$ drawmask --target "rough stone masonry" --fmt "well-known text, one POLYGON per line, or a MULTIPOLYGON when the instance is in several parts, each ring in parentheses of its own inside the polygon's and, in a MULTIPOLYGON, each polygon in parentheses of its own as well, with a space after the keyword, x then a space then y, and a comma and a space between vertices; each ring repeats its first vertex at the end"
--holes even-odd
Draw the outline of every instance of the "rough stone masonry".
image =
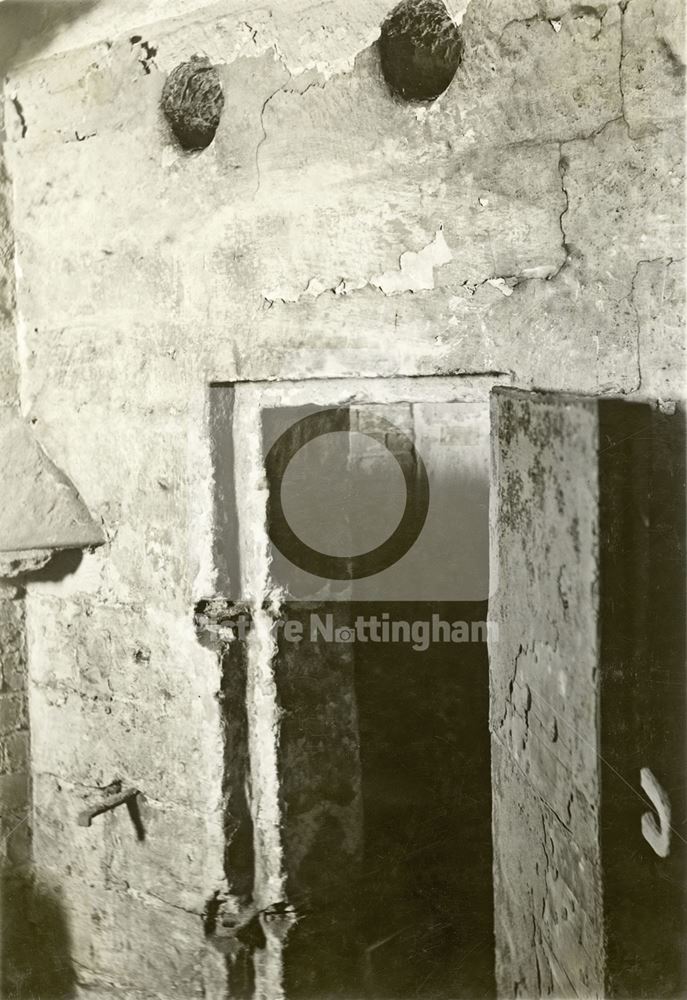
POLYGON ((3 422, 20 421, 88 509, 99 532, 57 572, 20 576, 0 592, 2 660, 0 810, 7 856, 27 864, 38 915, 54 914, 53 940, 68 933, 68 988, 101 997, 222 997, 226 986, 223 958, 203 937, 203 913, 226 881, 224 807, 226 784, 219 656, 197 640, 193 604, 211 593, 211 501, 195 484, 211 476, 206 389, 213 382, 328 378, 484 374, 527 387, 684 402, 683 9, 678 0, 573 3, 568 0, 471 0, 462 19, 463 59, 448 90, 431 105, 406 104, 391 95, 382 78, 376 43, 388 0, 276 0, 270 6, 196 0, 104 1, 71 5, 27 4, 23 37, 6 38, 0 216, 0 398, 3 422), (159 108, 166 75, 198 54, 218 68, 225 101, 214 141, 198 153, 181 150, 159 108), (117 810, 95 831, 75 825, 74 816, 91 795, 118 776, 145 792, 146 842, 131 841, 126 811, 117 810))

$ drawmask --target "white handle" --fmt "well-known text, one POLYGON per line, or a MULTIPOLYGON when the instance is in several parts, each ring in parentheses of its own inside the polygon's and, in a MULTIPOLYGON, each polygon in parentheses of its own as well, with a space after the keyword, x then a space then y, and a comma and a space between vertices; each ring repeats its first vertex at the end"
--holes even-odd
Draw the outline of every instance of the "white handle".
POLYGON ((644 813, 641 818, 641 828, 644 838, 658 856, 664 858, 668 856, 670 848, 671 814, 670 802, 667 794, 658 782, 649 768, 642 768, 640 772, 640 780, 641 786, 653 805, 659 818, 659 824, 650 812, 644 813))

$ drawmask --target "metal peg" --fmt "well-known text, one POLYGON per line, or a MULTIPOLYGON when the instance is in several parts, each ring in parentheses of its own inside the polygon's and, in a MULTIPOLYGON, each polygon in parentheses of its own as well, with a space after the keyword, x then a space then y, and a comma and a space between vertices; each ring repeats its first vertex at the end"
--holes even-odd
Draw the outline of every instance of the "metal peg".
POLYGON ((77 821, 79 826, 90 827, 92 822, 93 818, 103 813, 110 811, 123 804, 133 804, 140 794, 139 790, 134 788, 130 788, 107 796, 98 803, 88 808, 81 811, 78 815, 77 821))

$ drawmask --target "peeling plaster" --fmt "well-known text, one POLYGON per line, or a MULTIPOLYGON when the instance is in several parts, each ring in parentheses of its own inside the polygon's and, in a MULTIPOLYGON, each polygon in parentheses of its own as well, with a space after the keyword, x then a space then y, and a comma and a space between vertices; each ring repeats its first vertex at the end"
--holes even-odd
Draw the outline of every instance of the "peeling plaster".
MULTIPOLYGON (((45 59, 109 39, 109 43, 134 36, 149 37, 154 26, 156 40, 164 35, 178 37, 176 48, 167 44, 155 53, 157 64, 164 73, 190 54, 187 48, 190 33, 197 36, 204 54, 213 62, 231 61, 252 51, 259 55, 271 50, 295 77, 313 68, 327 77, 350 70, 358 53, 373 43, 379 35, 379 26, 389 6, 381 0, 353 0, 343 17, 335 0, 314 3, 310 0, 276 0, 269 8, 258 7, 248 11, 242 2, 215 3, 202 0, 132 0, 124 24, 119 0, 98 0, 78 18, 73 18, 51 37, 50 26, 20 49, 18 63, 26 64, 38 58, 45 59)), ((463 0, 453 0, 459 7, 463 0)))
POLYGON ((434 289, 434 271, 443 265, 451 262, 453 257, 444 237, 441 225, 436 231, 434 239, 418 252, 405 251, 400 258, 398 271, 388 271, 371 279, 370 283, 388 295, 434 289))
POLYGON ((435 287, 434 270, 453 261, 453 256, 444 236, 441 225, 436 231, 434 238, 419 251, 404 251, 400 256, 398 269, 384 272, 367 280, 353 280, 343 277, 332 287, 316 277, 311 278, 306 287, 301 293, 294 294, 284 289, 276 288, 262 293, 265 302, 297 303, 305 297, 317 298, 327 293, 343 296, 367 287, 375 288, 387 296, 424 291, 432 291, 435 287))
POLYGON ((500 276, 499 277, 487 279, 487 283, 498 289, 506 297, 512 295, 513 291, 513 285, 516 283, 512 278, 510 283, 500 276))

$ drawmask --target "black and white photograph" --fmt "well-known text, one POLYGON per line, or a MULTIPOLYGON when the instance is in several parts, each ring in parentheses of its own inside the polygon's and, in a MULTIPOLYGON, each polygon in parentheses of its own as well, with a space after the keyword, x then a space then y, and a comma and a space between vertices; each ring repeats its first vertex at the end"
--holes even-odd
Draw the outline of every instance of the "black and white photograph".
POLYGON ((687 356, 685 240, 686 32, 683 0, 0 0, 0 999, 28 1000, 687 1000, 687 356))

